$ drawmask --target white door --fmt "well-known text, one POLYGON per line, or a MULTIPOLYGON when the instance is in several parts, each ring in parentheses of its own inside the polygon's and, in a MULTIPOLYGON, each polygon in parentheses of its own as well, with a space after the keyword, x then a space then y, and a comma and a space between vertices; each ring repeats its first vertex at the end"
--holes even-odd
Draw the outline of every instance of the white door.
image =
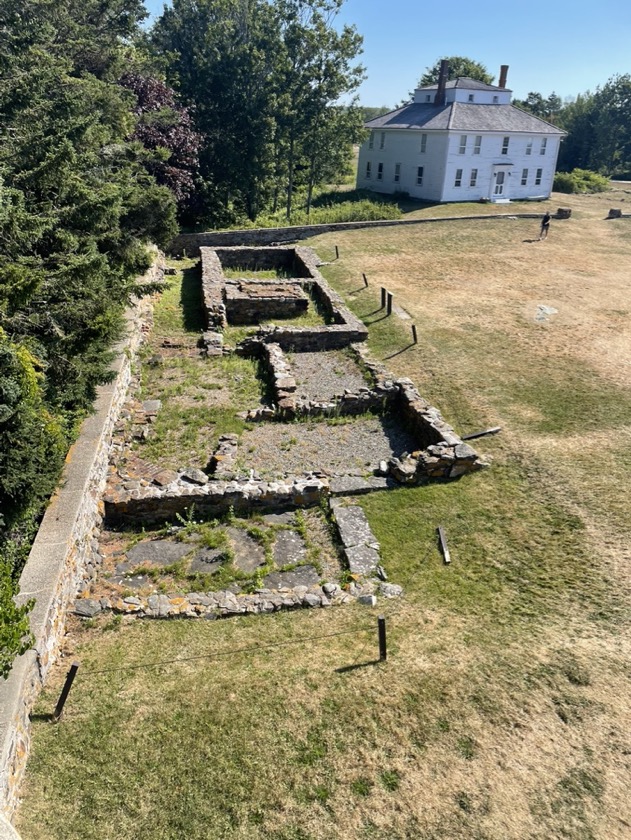
POLYGON ((498 198, 504 196, 505 176, 505 171, 499 170, 495 172, 493 192, 493 196, 498 198))

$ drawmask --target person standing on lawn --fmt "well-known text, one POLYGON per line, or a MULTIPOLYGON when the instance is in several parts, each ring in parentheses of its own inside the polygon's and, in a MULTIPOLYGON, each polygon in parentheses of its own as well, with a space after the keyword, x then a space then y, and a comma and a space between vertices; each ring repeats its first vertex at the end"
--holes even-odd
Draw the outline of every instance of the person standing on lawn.
POLYGON ((546 239, 548 235, 551 217, 549 211, 546 212, 542 219, 541 224, 541 228, 540 232, 539 241, 546 239))

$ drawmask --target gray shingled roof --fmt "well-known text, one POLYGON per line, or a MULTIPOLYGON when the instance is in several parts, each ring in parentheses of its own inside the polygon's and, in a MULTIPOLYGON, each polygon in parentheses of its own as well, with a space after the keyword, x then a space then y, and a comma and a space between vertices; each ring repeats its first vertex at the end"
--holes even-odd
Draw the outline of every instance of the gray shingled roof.
MULTIPOLYGON (((500 91, 501 90, 507 91, 507 88, 500 88, 497 86, 488 84, 466 77, 460 77, 446 82, 446 89, 460 88, 470 90, 500 91)), ((437 82, 431 85, 425 86, 416 89, 423 91, 437 90, 438 86, 437 82)))
POLYGON ((521 132, 531 134, 565 134, 565 132, 545 121, 512 105, 462 103, 456 102, 441 106, 431 104, 412 103, 364 123, 368 129, 392 128, 397 129, 450 130, 467 132, 484 131, 507 132, 521 132))

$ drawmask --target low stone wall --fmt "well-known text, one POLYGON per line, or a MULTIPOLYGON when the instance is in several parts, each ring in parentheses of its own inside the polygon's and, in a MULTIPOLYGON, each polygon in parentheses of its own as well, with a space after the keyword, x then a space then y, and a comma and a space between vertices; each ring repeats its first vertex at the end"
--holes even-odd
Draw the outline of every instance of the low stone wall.
MULTIPOLYGON (((139 345, 151 311, 150 304, 144 299, 127 313, 128 335, 114 364, 115 379, 99 389, 94 414, 83 423, 79 437, 68 453, 61 486, 50 502, 20 579, 19 604, 35 598, 35 606, 30 615, 30 626, 35 639, 33 648, 17 660, 7 680, 0 682, 0 809, 9 816, 14 812, 30 746, 30 729, 29 714, 56 658, 63 638, 67 612, 90 569, 96 549, 96 535, 102 520, 101 496, 105 486, 108 468, 110 438, 126 393, 131 374, 131 364, 139 345)), ((163 276, 164 264, 160 258, 140 282, 154 282, 163 276)))
POLYGON ((206 484, 196 486, 179 476, 165 486, 149 486, 129 491, 122 488, 110 487, 104 498, 105 523, 109 526, 138 523, 155 524, 175 519, 176 515, 185 516, 192 508, 204 518, 218 518, 232 510, 237 514, 246 514, 250 512, 274 512, 315 505, 328 495, 328 482, 318 478, 298 478, 281 481, 220 481, 210 480, 206 484))
POLYGON ((543 213, 513 213, 507 212, 482 215, 421 219, 414 219, 348 222, 277 228, 261 228, 181 234, 174 239, 169 246, 168 251, 171 255, 179 256, 198 257, 202 247, 267 246, 293 242, 324 234, 352 230, 391 227, 401 227, 425 224, 450 222, 495 220, 505 218, 540 219, 543 213))
MULTIPOLYGON (((284 350, 311 351, 342 348, 351 343, 364 341, 368 334, 366 327, 344 304, 340 296, 330 288, 318 269, 318 258, 312 249, 304 247, 290 248, 254 248, 248 247, 216 249, 202 247, 201 251, 202 275, 202 304, 207 331, 223 330, 227 324, 226 291, 226 280, 222 267, 254 265, 267 268, 285 266, 295 274, 304 289, 308 291, 331 324, 307 328, 275 325, 260 328, 255 338, 244 341, 239 347, 245 355, 257 353, 256 342, 261 341, 279 344, 284 350)), ((248 311, 254 322, 260 320, 260 311, 253 303, 246 301, 246 312, 238 312, 237 321, 242 324, 248 311)))
POLYGON ((225 303, 228 322, 235 325, 256 324, 263 320, 296 318, 307 312, 309 305, 309 298, 298 281, 249 281, 245 279, 225 282, 225 303))
POLYGON ((223 295, 225 280, 221 263, 215 251, 210 248, 201 248, 201 303, 207 330, 212 331, 217 330, 222 331, 227 324, 226 311, 223 295))

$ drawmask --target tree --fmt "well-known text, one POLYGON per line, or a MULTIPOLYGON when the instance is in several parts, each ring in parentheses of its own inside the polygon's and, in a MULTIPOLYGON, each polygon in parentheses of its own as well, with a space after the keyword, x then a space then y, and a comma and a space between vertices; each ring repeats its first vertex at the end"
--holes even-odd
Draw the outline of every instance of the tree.
POLYGON ((125 72, 120 80, 120 85, 134 93, 136 100, 133 110, 138 119, 131 139, 138 140, 149 153, 143 162, 148 172, 153 175, 158 183, 168 187, 182 207, 191 196, 195 188, 195 175, 199 166, 199 150, 202 143, 202 136, 194 130, 190 110, 178 104, 175 92, 160 80, 137 72, 125 72))
POLYGON ((11 598, 41 508, 57 481, 63 458, 80 419, 90 410, 97 385, 110 379, 111 344, 123 328, 122 311, 134 292, 135 276, 148 265, 147 241, 167 242, 176 231, 174 199, 170 190, 157 184, 146 168, 147 152, 138 141, 127 141, 135 131, 134 95, 116 82, 130 52, 129 41, 145 13, 141 0, 5 0, 0 7, 0 230, 0 644, 0 673, 6 676, 13 656, 27 645, 27 607, 16 608, 11 598))
POLYGON ((439 59, 432 65, 427 67, 425 72, 420 79, 417 87, 422 87, 431 85, 437 83, 439 77, 441 62, 446 59, 449 64, 449 73, 448 78, 453 79, 461 77, 467 77, 488 84, 492 84, 494 79, 487 69, 484 65, 472 59, 461 56, 451 56, 439 59))
MULTIPOLYGON (((173 7, 165 10, 153 28, 150 39, 156 58, 165 64, 168 83, 174 87, 187 105, 194 105, 195 126, 205 136, 200 155, 200 170, 205 196, 205 220, 218 225, 246 215, 251 219, 268 206, 274 208, 284 197, 289 216, 295 191, 319 178, 317 160, 321 154, 312 155, 306 144, 315 144, 320 150, 328 133, 321 125, 341 95, 355 89, 363 72, 352 64, 362 41, 352 27, 344 27, 340 33, 331 25, 344 0, 174 0, 173 7)), ((347 146, 356 134, 346 120, 335 121, 344 136, 337 135, 334 143, 347 146)))
POLYGON ((360 136, 362 128, 361 114, 357 108, 335 112, 335 104, 341 95, 355 90, 363 78, 363 67, 352 64, 360 51, 362 40, 353 27, 344 26, 340 34, 333 28, 332 23, 344 0, 277 0, 282 29, 283 55, 278 77, 280 110, 279 121, 283 138, 286 167, 286 216, 291 219, 293 195, 297 186, 307 183, 309 206, 314 185, 325 177, 324 172, 331 172, 331 163, 340 147, 345 149, 360 136))
POLYGON ((593 119, 594 133, 594 142, 591 149, 590 168, 608 174, 624 173, 631 171, 631 74, 613 76, 602 88, 597 90, 594 99, 594 115, 593 119))

